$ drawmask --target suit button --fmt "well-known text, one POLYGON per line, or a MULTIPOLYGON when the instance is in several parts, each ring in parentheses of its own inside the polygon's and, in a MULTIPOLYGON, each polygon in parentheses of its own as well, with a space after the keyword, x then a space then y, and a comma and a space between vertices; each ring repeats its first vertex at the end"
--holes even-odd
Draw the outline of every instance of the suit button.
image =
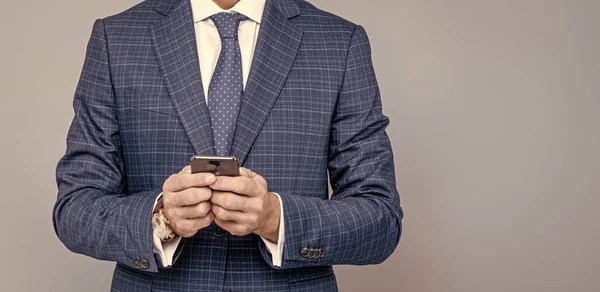
POLYGON ((218 226, 216 226, 214 230, 214 232, 213 232, 216 237, 221 238, 225 235, 225 233, 224 229, 218 226))
POLYGON ((137 269, 145 270, 149 268, 149 262, 143 259, 131 259, 131 258, 129 259, 133 267, 137 269))
POLYGON ((314 249, 309 249, 309 252, 307 257, 310 258, 315 258, 315 254, 316 250, 314 249))
POLYGON ((308 257, 310 251, 309 249, 305 247, 305 248, 302 249, 301 252, 302 257, 306 257, 304 258, 308 257))
POLYGON ((323 255, 323 250, 321 249, 317 249, 315 253, 315 258, 321 258, 323 255))

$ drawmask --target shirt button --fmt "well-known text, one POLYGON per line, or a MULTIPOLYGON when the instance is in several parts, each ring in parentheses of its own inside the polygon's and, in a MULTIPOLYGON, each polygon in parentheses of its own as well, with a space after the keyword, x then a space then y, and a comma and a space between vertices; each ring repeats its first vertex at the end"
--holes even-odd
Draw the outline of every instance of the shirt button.
POLYGON ((213 233, 214 233, 215 236, 219 238, 223 237, 225 235, 225 231, 221 228, 222 227, 216 226, 213 233))

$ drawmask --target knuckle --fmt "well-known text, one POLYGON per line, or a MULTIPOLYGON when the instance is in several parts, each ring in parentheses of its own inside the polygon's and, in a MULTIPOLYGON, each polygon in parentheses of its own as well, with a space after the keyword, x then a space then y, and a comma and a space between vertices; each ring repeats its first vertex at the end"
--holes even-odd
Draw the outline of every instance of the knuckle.
POLYGON ((259 216, 256 214, 253 213, 249 215, 250 223, 252 224, 256 224, 259 220, 259 216))
POLYGON ((240 177, 240 178, 238 181, 237 179, 235 185, 236 187, 237 193, 246 194, 246 181, 244 177, 240 177))
POLYGON ((248 193, 249 194, 255 194, 256 192, 256 184, 252 181, 247 181, 245 185, 245 189, 248 193))
POLYGON ((186 203, 192 195, 189 189, 185 189, 173 195, 173 204, 176 206, 180 207, 186 205, 186 203))
POLYGON ((212 190, 210 188, 206 187, 202 187, 201 190, 201 191, 203 195, 203 201, 209 201, 211 198, 213 194, 212 190))
POLYGON ((194 230, 193 225, 187 219, 186 221, 182 221, 180 225, 181 225, 182 229, 189 234, 191 232, 194 230))
POLYGON ((257 209, 258 213, 262 214, 263 213, 264 213, 266 208, 265 208, 264 204, 257 204, 257 209))
POLYGON ((167 216, 169 219, 173 219, 177 220, 180 217, 181 213, 179 209, 177 208, 172 208, 171 207, 169 215, 168 213, 167 216))
POLYGON ((240 204, 240 208, 243 210, 252 210, 252 201, 248 199, 244 199, 246 200, 241 200, 240 204))
POLYGON ((239 229, 240 236, 241 235, 246 235, 250 233, 249 230, 250 229, 249 226, 245 225, 241 225, 239 229))
POLYGON ((212 223, 213 219, 211 216, 205 216, 202 220, 202 228, 209 226, 212 223))
POLYGON ((252 181, 252 189, 253 193, 257 194, 261 194, 262 192, 262 186, 256 182, 254 181, 252 181))
POLYGON ((225 206, 231 206, 232 202, 232 198, 230 197, 232 197, 228 192, 226 195, 225 193, 222 200, 222 204, 225 206))
POLYGON ((223 221, 218 218, 217 219, 215 216, 214 221, 216 224, 224 229, 226 229, 224 225, 223 226, 223 221))
POLYGON ((198 230, 203 228, 204 226, 204 221, 200 219, 199 220, 195 220, 193 226, 194 230, 198 230))
POLYGON ((185 229, 181 227, 178 221, 179 220, 175 220, 170 222, 172 227, 178 235, 183 235, 185 229))
POLYGON ((215 216, 219 217, 221 219, 226 221, 228 219, 227 217, 227 213, 224 208, 218 207, 216 213, 215 211, 215 216))
POLYGON ((264 212, 264 204, 261 202, 253 202, 253 204, 251 204, 251 209, 255 212, 261 214, 264 212))
POLYGON ((200 193, 198 188, 191 187, 186 189, 185 188, 185 192, 189 195, 186 196, 188 197, 196 199, 198 196, 199 198, 199 193, 200 193))
POLYGON ((204 202, 200 204, 198 210, 201 216, 203 217, 207 215, 207 214, 210 210, 210 203, 206 202, 204 202))
POLYGON ((182 189, 188 189, 190 185, 190 176, 185 174, 180 174, 179 176, 178 174, 178 178, 179 188, 182 189))
POLYGON ((163 192, 162 201, 163 205, 163 209, 166 210, 171 208, 173 202, 172 201, 172 193, 168 192, 163 192))
POLYGON ((180 174, 176 174, 172 176, 174 177, 173 178, 171 183, 172 187, 173 188, 178 190, 182 188, 183 182, 183 176, 180 174))
POLYGON ((200 201, 200 197, 199 190, 195 188, 192 188, 187 190, 188 195, 185 197, 189 200, 190 204, 192 202, 199 203, 200 201))
POLYGON ((172 174, 167 178, 163 184, 163 191, 170 190, 171 190, 176 176, 176 174, 172 174))
POLYGON ((199 188, 194 188, 194 194, 193 196, 196 201, 198 203, 206 201, 210 198, 211 193, 210 193, 203 187, 199 188))

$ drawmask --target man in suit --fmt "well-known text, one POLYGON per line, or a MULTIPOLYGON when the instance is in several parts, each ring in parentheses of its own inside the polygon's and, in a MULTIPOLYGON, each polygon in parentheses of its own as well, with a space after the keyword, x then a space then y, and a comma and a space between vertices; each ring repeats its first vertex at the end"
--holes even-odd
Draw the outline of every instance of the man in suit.
POLYGON ((67 138, 67 150, 57 167, 58 196, 53 215, 55 230, 62 242, 72 251, 116 263, 111 290, 115 291, 338 291, 332 264, 364 265, 380 263, 392 254, 400 239, 402 214, 396 189, 392 149, 385 131, 389 119, 383 115, 368 39, 363 28, 317 8, 302 0, 147 0, 122 13, 95 21, 74 103, 75 116, 67 138), (243 167, 237 177, 194 174, 186 166, 193 154, 235 156, 243 167), (328 175, 334 192, 328 199, 328 175))

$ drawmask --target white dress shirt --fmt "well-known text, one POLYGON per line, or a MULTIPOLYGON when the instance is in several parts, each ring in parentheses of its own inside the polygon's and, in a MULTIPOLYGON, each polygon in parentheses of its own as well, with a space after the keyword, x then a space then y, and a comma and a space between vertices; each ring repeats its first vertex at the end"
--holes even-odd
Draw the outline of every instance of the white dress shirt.
MULTIPOLYGON (((211 0, 191 0, 201 75, 206 102, 208 102, 208 91, 213 73, 216 67, 221 48, 221 40, 217 28, 209 17, 220 12, 238 12, 250 18, 241 22, 238 31, 238 40, 240 47, 242 62, 243 86, 246 85, 260 28, 261 22, 266 0, 240 0, 231 10, 225 10, 221 8, 211 0)), ((173 265, 173 257, 181 240, 180 236, 168 243, 161 243, 159 236, 153 235, 153 244, 154 252, 160 256, 163 266, 167 267, 173 265)), ((273 266, 281 266, 284 242, 284 223, 283 206, 280 196, 277 195, 281 208, 278 242, 274 243, 261 237, 272 256, 273 266)))

